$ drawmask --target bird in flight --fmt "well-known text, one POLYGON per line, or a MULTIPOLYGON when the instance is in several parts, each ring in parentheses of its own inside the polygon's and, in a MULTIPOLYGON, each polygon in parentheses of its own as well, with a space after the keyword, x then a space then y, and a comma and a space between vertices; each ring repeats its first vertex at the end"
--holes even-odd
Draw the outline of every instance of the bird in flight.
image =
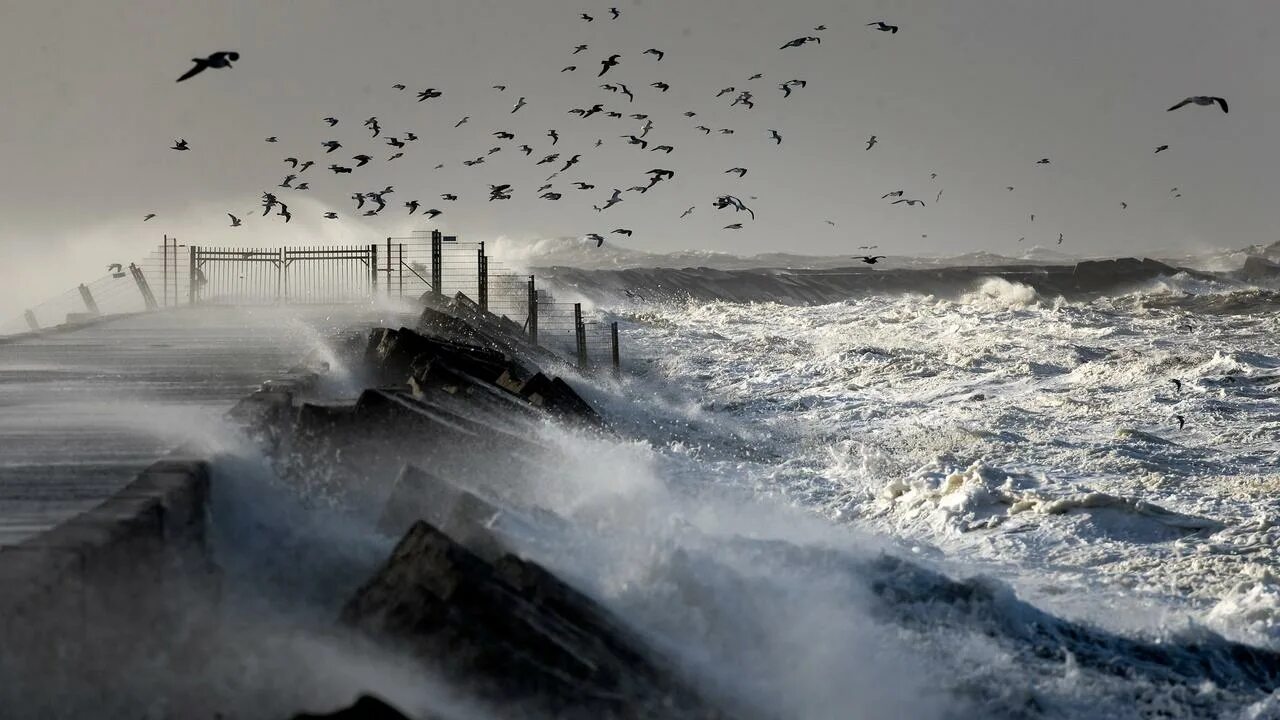
POLYGON ((866 264, 876 264, 879 260, 888 257, 883 255, 872 255, 868 256, 852 256, 862 260, 866 264))
POLYGON ((1128 205, 1127 202, 1122 201, 1120 204, 1122 209, 1127 209, 1128 205))
POLYGON ((589 46, 585 44, 577 45, 571 55, 575 55, 588 49, 589 46))
POLYGON ((618 234, 630 237, 633 235, 633 230, 623 228, 619 228, 612 231, 613 234, 618 234))
POLYGON ((495 200, 507 200, 511 199, 511 184, 491 185, 490 186, 490 196, 489 201, 491 202, 495 200))
POLYGON ((329 169, 336 174, 348 174, 352 172, 352 169, 348 167, 340 166, 336 164, 331 164, 328 169, 329 169))
POLYGON ((468 122, 470 118, 469 116, 464 116, 455 124, 454 128, 460 127, 468 122))
POLYGON ((674 147, 670 145, 660 145, 654 147, 649 150, 652 151, 663 151, 667 154, 670 154, 674 149, 674 147))
POLYGON ((521 96, 513 108, 511 112, 513 114, 522 108, 527 104, 525 96, 521 96))
POLYGON ((490 87, 500 92, 506 91, 507 87, 506 85, 494 85, 490 87))
POLYGON ((442 92, 434 88, 428 88, 418 93, 418 102, 421 102, 430 99, 442 96, 442 92))
POLYGON ((622 201, 621 190, 617 189, 614 189, 610 198, 603 206, 593 206, 598 211, 603 211, 622 201))
POLYGON ((593 189, 597 186, 581 181, 579 181, 572 183, 580 190, 586 190, 593 189))
POLYGON ((790 97, 793 87, 800 87, 802 88, 807 86, 807 81, 797 79, 793 79, 780 84, 779 87, 784 94, 784 97, 790 97))
POLYGON ((456 201, 459 197, 455 194, 450 193, 446 193, 441 195, 441 199, 448 201, 456 201))
POLYGON ((800 47, 809 42, 821 43, 821 38, 814 36, 809 36, 805 37, 802 37, 792 40, 780 47, 780 49, 784 49, 792 47, 800 47))
POLYGON ((148 221, 153 218, 157 215, 153 213, 148 213, 150 214, 145 215, 143 219, 144 222, 148 221))
POLYGON ((639 145, 643 149, 647 148, 648 142, 634 135, 630 135, 628 136, 619 136, 628 140, 628 144, 635 145, 639 145))
POLYGON ((602 61, 602 68, 598 76, 599 77, 603 76, 611 69, 619 64, 618 60, 622 56, 615 54, 602 61))
POLYGON ((395 137, 386 138, 386 144, 390 146, 396 147, 398 149, 405 147, 405 143, 397 138, 395 137))
POLYGON ((767 130, 770 134, 770 138, 775 141, 776 146, 782 144, 782 137, 778 130, 773 129, 767 130))
POLYGON ((230 227, 240 227, 242 223, 240 219, 231 213, 227 213, 231 221, 230 227))
POLYGON ((904 190, 898 190, 889 192, 882 196, 882 199, 886 199, 889 197, 900 197, 904 194, 904 190))
POLYGON ((539 195, 539 198, 555 201, 560 200, 563 194, 549 191, 539 195))
POLYGON ((557 144, 559 139, 558 132, 554 129, 548 130, 547 136, 551 138, 553 146, 557 144))
POLYGON ((733 223, 724 227, 724 229, 731 230, 739 230, 743 228, 743 223, 733 223))
POLYGON ((409 209, 409 214, 411 215, 415 213, 419 208, 420 204, 417 200, 412 200, 405 203, 405 207, 409 209))
POLYGON ((1050 160, 1047 158, 1042 158, 1035 163, 1045 165, 1050 164, 1050 160))
POLYGON ((878 140, 876 135, 872 135, 867 142, 866 150, 868 151, 877 144, 878 140))
POLYGON ((327 117, 322 120, 325 122, 331 127, 335 126, 339 122, 337 118, 331 117, 327 117))
POLYGON ((754 104, 752 101, 752 93, 748 91, 741 91, 739 94, 731 104, 731 107, 739 104, 743 104, 749 109, 754 108, 754 104))
POLYGON ((278 186, 284 188, 292 188, 291 182, 298 177, 296 174, 288 174, 278 186))
POLYGON ((180 138, 175 140, 174 144, 171 149, 179 151, 186 151, 190 149, 186 140, 180 138))
POLYGON ((265 142, 272 143, 277 143, 279 139, 275 136, 271 136, 267 138, 266 137, 265 142))
POLYGON ((1224 113, 1228 113, 1228 106, 1227 102, 1224 98, 1211 96, 1192 96, 1186 98, 1166 110, 1173 111, 1189 104, 1194 104, 1200 106, 1211 106, 1216 103, 1218 104, 1224 113))
POLYGON ((397 83, 392 86, 394 90, 395 89, 402 91, 406 89, 406 85, 405 85, 401 83, 397 83))
POLYGON ((594 233, 590 233, 585 236, 585 239, 590 240, 594 240, 596 243, 596 247, 598 248, 602 246, 604 241, 604 237, 598 234, 594 233))
POLYGON ((323 147, 327 147, 326 154, 330 153, 341 147, 342 147, 341 143, 335 140, 331 140, 321 143, 323 147))
POLYGON ((581 13, 580 17, 583 21, 591 22, 595 19, 593 17, 585 13, 581 13))
POLYGON ((914 206, 918 204, 922 206, 926 205, 925 201, 913 199, 900 198, 902 199, 895 200, 892 204, 896 204, 905 203, 909 206, 914 206))
POLYGON ((739 178, 743 177, 747 174, 748 170, 747 168, 739 167, 735 167, 729 169, 725 171, 724 170, 725 174, 733 173, 737 174, 739 178))
POLYGON ((329 211, 324 213, 323 217, 327 219, 337 219, 338 217, 337 212, 329 211))
POLYGON ((899 30, 899 26, 886 24, 884 21, 875 21, 877 22, 868 23, 867 26, 872 27, 883 32, 888 32, 895 35, 899 30))
POLYGON ((206 58, 193 58, 194 67, 178 78, 176 82, 182 82, 200 73, 209 68, 232 68, 231 62, 239 60, 240 56, 238 52, 232 51, 220 51, 211 54, 206 58))
POLYGON ((500 139, 507 140, 514 139, 514 134, 506 131, 498 131, 491 134, 500 139))
POLYGON ((358 165, 355 167, 362 167, 373 159, 369 156, 364 154, 360 154, 352 157, 352 159, 357 161, 358 165))
POLYGON ((306 161, 301 164, 299 169, 299 173, 305 172, 308 168, 315 164, 313 161, 306 161))
POLYGON ((651 87, 658 89, 662 92, 666 92, 670 89, 670 85, 664 82, 655 82, 651 83, 651 87))
POLYGON ((657 61, 660 61, 664 58, 665 54, 663 51, 658 50, 654 48, 650 48, 645 50, 642 54, 654 55, 657 61))
POLYGON ((1169 145, 1160 145, 1155 149, 1154 154, 1158 154, 1169 149, 1169 145))
POLYGON ((692 206, 681 214, 680 219, 682 219, 690 215, 694 212, 695 208, 696 207, 692 206))

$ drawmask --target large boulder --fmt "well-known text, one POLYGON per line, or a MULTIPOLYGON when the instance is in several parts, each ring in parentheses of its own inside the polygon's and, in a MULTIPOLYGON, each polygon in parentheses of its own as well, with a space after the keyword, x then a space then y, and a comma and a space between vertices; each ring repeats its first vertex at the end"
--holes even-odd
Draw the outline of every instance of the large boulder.
POLYGON ((353 704, 330 713, 320 714, 301 713, 293 716, 293 720, 410 720, 410 718, 380 699, 370 695, 361 695, 353 704))

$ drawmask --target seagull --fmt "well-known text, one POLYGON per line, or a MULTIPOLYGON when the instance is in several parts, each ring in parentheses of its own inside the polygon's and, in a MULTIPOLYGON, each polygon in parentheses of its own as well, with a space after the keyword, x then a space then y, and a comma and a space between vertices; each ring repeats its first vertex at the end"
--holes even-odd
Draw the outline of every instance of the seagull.
POLYGON ((330 153, 343 146, 337 141, 335 140, 332 140, 321 143, 324 147, 328 148, 326 154, 330 153))
POLYGON ((807 85, 807 81, 799 80, 792 80, 780 84, 779 88, 784 94, 784 98, 789 97, 792 93, 792 86, 804 87, 807 85))
POLYGON ((650 151, 663 151, 667 154, 670 154, 674 149, 674 147, 670 145, 659 145, 661 146, 656 146, 650 149, 650 151))
POLYGON ((868 23, 867 26, 873 26, 878 30, 884 32, 888 32, 895 35, 899 30, 899 26, 886 24, 884 21, 875 21, 877 22, 868 23))
POLYGON ((175 140, 174 144, 171 149, 179 151, 186 151, 190 149, 186 140, 182 138, 175 140))
POLYGON ((782 137, 778 130, 773 129, 767 130, 770 134, 770 138, 774 140, 776 145, 780 145, 782 142, 782 137))
POLYGON ((1177 392, 1181 392, 1182 388, 1182 380, 1175 378, 1171 378, 1170 382, 1174 385, 1177 392))
POLYGON ((1161 145, 1156 148, 1153 154, 1158 154, 1163 151, 1169 149, 1169 145, 1161 145))
POLYGON ((262 204, 264 209, 263 216, 269 214, 270 210, 279 203, 275 195, 265 191, 262 195, 262 204))
POLYGON ((241 226, 242 222, 239 218, 234 215, 230 213, 227 213, 231 221, 230 227, 237 227, 241 226))
POLYGON ((742 223, 734 223, 724 227, 724 229, 731 230, 739 230, 743 228, 742 223))
POLYGON ((506 91, 507 87, 508 86, 504 85, 493 85, 492 88, 500 92, 506 91))
POLYGON ((595 206, 598 211, 603 211, 622 201, 621 192, 619 189, 614 189, 612 195, 609 200, 605 203, 603 207, 595 206))
POLYGON ((611 118, 621 118, 622 114, 620 112, 612 111, 607 112, 607 116, 611 118))
POLYGON ((293 169, 297 169, 299 160, 296 158, 290 157, 284 159, 283 162, 289 163, 293 169))
POLYGON ((634 102, 634 95, 627 87, 624 83, 618 83, 619 92, 620 92, 628 97, 629 102, 634 102))
POLYGON ((372 130, 372 137, 377 137, 380 132, 380 126, 376 117, 369 117, 364 123, 364 126, 372 130))
POLYGON ((433 219, 440 215, 444 212, 435 208, 424 211, 424 215, 429 219, 433 219))
POLYGON ((405 85, 401 83, 397 83, 392 86, 394 90, 395 89, 402 91, 406 89, 406 85, 405 85))
POLYGON ((759 79, 763 78, 763 74, 761 73, 757 73, 748 78, 748 81, 759 79))
POLYGON ((293 180, 297 178, 297 174, 288 174, 278 186, 284 188, 291 188, 291 184, 293 180))
POLYGON ((292 216, 288 209, 287 205, 283 203, 279 203, 280 207, 279 215, 285 218, 285 222, 288 223, 291 219, 292 216))
POLYGON ((595 19, 593 17, 583 12, 580 16, 581 19, 587 22, 591 22, 595 19))
POLYGON ((490 196, 489 201, 491 202, 495 200, 506 200, 511 199, 511 184, 494 185, 490 184, 490 196))
POLYGON ((265 139, 265 142, 272 143, 277 143, 279 139, 275 136, 270 136, 265 139))
POLYGON ((904 194, 904 190, 898 190, 896 191, 889 192, 882 196, 882 199, 885 199, 889 197, 900 197, 904 194))
POLYGON ((1172 111, 1189 104, 1194 104, 1200 106, 1212 106, 1215 102, 1219 105, 1224 113, 1228 113, 1228 106, 1227 102, 1224 98, 1211 96, 1192 96, 1186 98, 1169 108, 1168 111, 1172 111))
POLYGON ((623 228, 619 228, 612 231, 613 234, 618 234, 623 235, 629 237, 633 235, 633 230, 623 228))
POLYGON ((519 149, 523 152, 528 156, 533 152, 533 148, 525 143, 524 145, 521 145, 519 149))
POLYGON ((597 248, 602 247, 604 240, 603 236, 598 234, 592 233, 585 236, 585 239, 590 240, 595 240, 597 248))
POLYGON ((1035 163, 1045 165, 1050 164, 1050 160, 1047 158, 1042 158, 1035 163))
POLYGON ((491 134, 500 139, 507 140, 514 139, 514 134, 504 131, 498 131, 491 134))
POLYGON ((567 171, 571 167, 579 162, 581 156, 576 154, 567 160, 566 164, 557 172, 562 172, 567 171))
POLYGON ((294 189, 301 191, 309 190, 309 183, 303 182, 296 186, 294 189))
POLYGON ((597 186, 581 181, 578 181, 573 183, 580 190, 586 190, 593 189, 597 186))
POLYGON ((554 186, 550 183, 547 183, 538 188, 535 192, 540 193, 549 190, 554 186))
POLYGON ((468 122, 470 118, 469 116, 465 116, 455 124, 455 128, 459 127, 468 122))
POLYGON ((615 7, 611 7, 609 11, 613 17, 611 18, 617 20, 620 15, 619 10, 615 7))
POLYGON ((1063 243, 1064 237, 1062 233, 1060 233, 1057 242, 1058 245, 1061 245, 1063 243))
POLYGON ((680 219, 682 219, 688 216, 694 212, 695 208, 692 206, 681 214, 680 219))
POLYGON ((485 159, 482 156, 472 160, 463 161, 463 165, 470 167, 479 164, 483 163, 485 159))
POLYGON ((935 199, 935 204, 939 202, 942 195, 943 191, 944 190, 940 189, 935 199))
POLYGON ((723 128, 718 131, 718 132, 722 134, 727 135, 734 134, 735 131, 732 129, 723 128))
POLYGON ((539 165, 548 163, 553 162, 559 158, 559 153, 547 155, 535 164, 539 165))
POLYGON ((1014 190, 1014 186, 1006 186, 1006 190, 1008 191, 1012 191, 1014 190))
POLYGON ((357 210, 362 209, 364 204, 365 199, 365 195, 362 193, 355 193, 350 197, 357 202, 357 210))
POLYGON ((419 208, 420 204, 417 200, 413 200, 405 203, 405 207, 409 209, 409 214, 411 215, 415 213, 419 208))
POLYGON ((442 92, 434 88, 428 88, 421 91, 417 94, 418 102, 422 102, 426 100, 442 96, 442 92))
POLYGON ((414 133, 410 131, 405 131, 406 141, 412 142, 418 140, 418 136, 414 133))
POLYGON ((748 109, 754 108, 754 104, 751 99, 753 95, 748 91, 742 91, 731 104, 731 107, 740 104, 746 105, 748 109))
POLYGON ((332 171, 336 174, 342 174, 351 173, 352 169, 347 167, 341 166, 335 164, 331 164, 328 169, 332 171))
POLYGON ((896 204, 905 203, 910 206, 914 206, 918 204, 925 207, 925 202, 921 200, 909 199, 902 198, 895 201, 891 204, 896 204))
POLYGON ((299 169, 299 173, 305 172, 308 168, 315 164, 313 161, 306 161, 302 163, 299 169))
POLYGON ((655 56, 657 61, 661 61, 666 54, 662 51, 658 50, 654 48, 650 48, 645 50, 642 54, 647 54, 655 56))
POLYGON ((397 148, 401 148, 405 147, 405 143, 397 138, 395 137, 386 138, 386 144, 397 148))
POLYGON ((456 201, 459 197, 455 194, 449 193, 445 193, 440 196, 442 200, 449 201, 456 201))
POLYGON ((336 212, 329 211, 324 213, 323 217, 327 219, 337 219, 338 217, 336 212))
POLYGON ((717 93, 715 97, 719 98, 726 94, 736 92, 736 88, 731 86, 722 89, 717 93))
POLYGON ((513 114, 519 110, 527 104, 525 96, 521 96, 513 108, 511 112, 513 114))
POLYGON ((866 150, 868 151, 877 144, 878 140, 876 135, 872 135, 867 142, 866 150))
POLYGON ((860 259, 866 264, 876 264, 879 260, 888 257, 883 255, 871 255, 869 256, 854 256, 852 257, 860 259))
POLYGON ((653 121, 646 118, 645 123, 642 127, 640 135, 641 138, 645 138, 654 126, 653 121))
POLYGON ((389 157, 387 161, 389 162, 400 158, 404 156, 404 152, 397 152, 389 157))
POLYGON ((821 43, 821 38, 813 36, 809 36, 807 37, 803 37, 797 38, 783 45, 778 49, 784 49, 792 47, 799 47, 809 42, 821 43))
POLYGON ((554 129, 548 130, 547 136, 551 138, 553 146, 557 144, 559 139, 558 132, 554 129))
POLYGON ((331 117, 327 117, 322 120, 325 122, 331 127, 335 126, 339 122, 337 118, 331 117))
POLYGON ((1123 200, 1120 204, 1122 209, 1127 209, 1128 205, 1127 202, 1123 202, 1123 200))
POLYGON ((747 211, 753 220, 755 220, 755 212, 748 207, 737 197, 731 195, 719 196, 713 205, 718 209, 723 209, 729 207, 733 207, 735 212, 742 211, 747 211))
POLYGON ((585 44, 580 45, 576 46, 572 54, 575 55, 583 51, 587 50, 589 46, 585 44))
POLYGON ((735 167, 724 171, 726 175, 730 173, 735 173, 741 178, 747 174, 748 170, 747 168, 739 167, 735 167))
POLYGON ((617 54, 614 54, 602 62, 602 68, 598 76, 599 77, 603 76, 612 68, 619 64, 618 60, 621 56, 617 54))
POLYGON ((666 92, 670 89, 670 85, 664 82, 655 82, 651 83, 651 87, 658 89, 662 92, 666 92))
POLYGON ((206 58, 193 58, 192 61, 195 65, 183 75, 178 78, 176 82, 181 82, 190 78, 200 73, 209 68, 232 68, 231 61, 239 61, 239 53, 234 51, 220 51, 211 54, 206 58))
POLYGON ((635 145, 639 145, 643 149, 647 148, 648 142, 634 135, 630 135, 628 136, 618 136, 628 140, 628 144, 635 145))
POLYGON ((358 161, 357 167, 362 167, 368 163, 372 159, 369 155, 360 154, 352 157, 352 159, 358 161))
POLYGON ((825 223, 833 227, 837 227, 835 222, 828 219, 829 220, 825 220, 825 223))
POLYGON ((143 221, 144 222, 148 221, 153 218, 157 216, 155 215, 157 214, 151 213, 144 216, 143 221))
POLYGON ((1173 419, 1177 421, 1179 426, 1180 430, 1184 428, 1185 424, 1185 418, 1183 415, 1177 414, 1173 416, 1173 419))
POLYGON ((562 195, 561 193, 551 192, 546 192, 538 196, 541 198, 550 200, 555 201, 561 199, 562 195))

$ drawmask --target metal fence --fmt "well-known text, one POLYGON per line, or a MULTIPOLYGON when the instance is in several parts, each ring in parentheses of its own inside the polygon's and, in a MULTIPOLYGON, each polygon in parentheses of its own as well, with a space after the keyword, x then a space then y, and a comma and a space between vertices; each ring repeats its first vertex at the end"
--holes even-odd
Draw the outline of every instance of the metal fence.
POLYGON ((433 230, 364 245, 252 248, 185 245, 166 235, 162 244, 135 265, 110 267, 110 273, 30 309, 0 327, 0 335, 37 331, 101 316, 171 307, 211 304, 241 305, 318 303, 335 304, 369 302, 379 297, 417 298, 429 293, 441 299, 463 293, 485 310, 519 323, 532 343, 568 354, 583 371, 608 366, 619 368, 617 325, 585 314, 580 303, 559 302, 550 292, 537 287, 535 276, 512 273, 486 255, 484 242, 465 242, 433 230))

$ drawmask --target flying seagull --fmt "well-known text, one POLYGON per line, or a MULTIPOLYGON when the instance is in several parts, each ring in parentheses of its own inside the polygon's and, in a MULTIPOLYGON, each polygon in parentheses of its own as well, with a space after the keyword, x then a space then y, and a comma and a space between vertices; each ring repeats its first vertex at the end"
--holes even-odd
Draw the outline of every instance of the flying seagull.
POLYGON ((558 132, 554 129, 548 130, 547 136, 551 138, 553 146, 557 144, 559 139, 558 132))
POLYGON ((330 140, 320 144, 327 148, 326 154, 330 153, 341 147, 342 147, 341 143, 335 140, 330 140))
POLYGON ((230 227, 237 227, 241 226, 242 222, 239 218, 232 214, 231 213, 227 213, 230 219, 231 219, 231 223, 230 227))
POLYGON ((514 139, 515 135, 509 132, 505 131, 498 131, 491 134, 500 139, 507 140, 514 139))
POLYGON ((336 212, 329 211, 324 213, 323 217, 327 219, 337 219, 338 216, 336 212))
POLYGON ((513 114, 522 108, 527 104, 525 96, 521 96, 513 108, 511 112, 513 114))
POLYGON ((418 101, 421 102, 430 99, 442 96, 442 92, 434 88, 428 88, 418 93, 418 101))
POLYGON ((633 235, 633 230, 623 228, 619 228, 612 231, 613 234, 618 234, 630 237, 633 235))
POLYGON ((670 85, 664 82, 655 82, 651 83, 651 87, 658 89, 662 92, 666 92, 670 89, 670 85))
POLYGON ((506 91, 507 87, 508 86, 504 85, 493 85, 492 88, 500 92, 506 91))
POLYGON ((618 60, 621 56, 617 54, 614 54, 602 62, 602 68, 598 76, 599 77, 603 76, 612 68, 619 64, 618 60))
POLYGON ((590 240, 595 240, 597 248, 602 247, 604 240, 603 236, 595 233, 585 235, 585 239, 590 240))
POLYGON ((778 130, 773 129, 767 130, 770 134, 770 138, 774 140, 776 145, 780 145, 782 142, 782 137, 778 130))
POLYGON ((355 167, 362 167, 373 159, 367 155, 361 154, 352 157, 352 159, 358 161, 358 165, 355 167))
POLYGON ((695 208, 692 206, 681 214, 680 219, 682 219, 688 216, 694 212, 695 208))
POLYGON ((581 19, 587 22, 591 22, 595 19, 593 17, 583 12, 580 16, 581 19))
POLYGON ((409 209, 409 214, 411 215, 415 213, 419 208, 420 204, 417 200, 413 200, 405 203, 405 207, 409 209))
POLYGON ((583 51, 587 50, 589 46, 585 44, 577 45, 571 54, 575 55, 583 51))
POLYGON ((882 196, 882 199, 886 199, 889 197, 900 197, 904 194, 904 190, 897 190, 895 191, 889 192, 882 196))
POLYGON ((153 213, 148 213, 150 214, 145 215, 143 219, 144 222, 148 221, 153 218, 157 215, 153 213))
POLYGON ((189 150, 188 142, 184 139, 178 138, 180 139, 175 140, 174 144, 170 149, 181 151, 185 151, 189 150))
POLYGON ((661 61, 666 54, 662 51, 658 50, 654 48, 650 48, 645 50, 642 54, 647 54, 655 56, 657 61, 661 61))
POLYGON ((610 7, 609 11, 613 19, 617 20, 620 15, 620 11, 615 7, 610 7))
POLYGON ((305 172, 308 168, 314 165, 314 161, 307 161, 303 162, 299 169, 299 173, 305 172))
POLYGON ((1043 158, 1037 161, 1036 160, 1036 164, 1040 164, 1045 165, 1050 164, 1050 160, 1047 158, 1043 158))
POLYGON ((490 186, 490 196, 489 201, 491 202, 495 200, 507 200, 511 199, 511 184, 491 185, 490 186))
POLYGON ((868 23, 867 26, 871 26, 880 31, 884 32, 888 32, 895 35, 899 30, 899 26, 886 24, 884 21, 875 21, 877 22, 868 23))
POLYGON ((239 60, 240 56, 238 52, 232 51, 220 51, 211 54, 206 58, 193 58, 194 67, 178 78, 176 82, 182 82, 200 73, 209 68, 232 68, 231 62, 239 60))
POLYGON ((806 37, 802 37, 792 40, 780 47, 780 49, 784 49, 792 47, 799 47, 809 42, 821 43, 821 38, 814 36, 810 36, 806 37))
POLYGON ((909 206, 914 206, 918 204, 922 206, 926 205, 925 201, 913 199, 900 198, 902 199, 895 200, 892 204, 896 204, 905 203, 909 206))
POLYGON ((730 173, 735 173, 741 178, 747 174, 748 170, 747 168, 739 167, 735 167, 724 171, 726 175, 730 173))
POLYGON ((402 91, 406 89, 406 85, 405 85, 401 83, 397 83, 392 86, 394 90, 395 89, 402 91))
POLYGON ((470 118, 468 116, 464 116, 455 124, 455 128, 459 127, 468 122, 470 118))
POLYGON ((448 201, 456 201, 459 197, 455 194, 450 193, 446 193, 441 195, 441 199, 448 201))
POLYGON ((279 139, 275 136, 270 136, 265 139, 265 142, 272 143, 277 143, 279 139))
POLYGON ((888 257, 883 255, 872 255, 870 256, 852 256, 859 259, 860 259, 867 264, 876 264, 879 260, 888 257))
POLYGON ((1227 102, 1224 98, 1211 96, 1192 96, 1186 98, 1169 108, 1168 111, 1172 111, 1189 104, 1194 104, 1200 106, 1212 106, 1215 102, 1219 105, 1224 113, 1228 113, 1228 106, 1227 102))
POLYGON ((339 122, 336 118, 332 117, 327 117, 322 120, 325 122, 331 127, 335 126, 339 122))
POLYGON ((739 230, 743 228, 743 223, 734 223, 724 227, 724 229, 731 230, 739 230))
POLYGON ((1169 150, 1169 145, 1160 145, 1155 149, 1154 154, 1158 154, 1163 151, 1169 150))
POLYGON ((877 144, 878 140, 876 135, 872 135, 867 142, 866 150, 868 151, 877 144))

